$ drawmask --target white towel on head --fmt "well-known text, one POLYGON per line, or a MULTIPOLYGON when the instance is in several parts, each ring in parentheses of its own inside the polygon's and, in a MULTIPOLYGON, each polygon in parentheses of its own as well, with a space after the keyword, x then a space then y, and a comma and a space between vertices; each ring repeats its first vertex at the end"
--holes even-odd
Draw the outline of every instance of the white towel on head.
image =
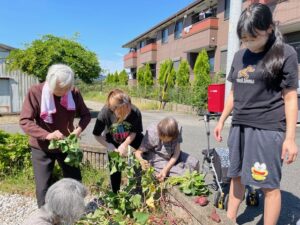
MULTIPOLYGON (((47 123, 53 123, 53 121, 52 114, 56 113, 56 107, 55 105, 53 93, 50 90, 47 82, 45 82, 45 83, 42 90, 41 105, 41 110, 40 117, 47 123)), ((68 110, 72 111, 75 110, 75 104, 71 91, 68 91, 65 95, 61 97, 60 104, 65 108, 68 110)))

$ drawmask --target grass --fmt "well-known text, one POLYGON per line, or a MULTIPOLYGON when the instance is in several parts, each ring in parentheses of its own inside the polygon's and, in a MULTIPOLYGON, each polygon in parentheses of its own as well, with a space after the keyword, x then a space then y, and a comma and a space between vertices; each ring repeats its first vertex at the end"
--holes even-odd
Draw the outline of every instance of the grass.
POLYGON ((105 93, 101 92, 94 91, 91 91, 87 92, 83 94, 83 98, 86 100, 101 102, 103 103, 106 102, 107 95, 105 93))
POLYGON ((20 171, 17 173, 11 174, 1 178, 0 183, 0 192, 3 192, 11 194, 19 194, 27 196, 35 196, 35 188, 34 179, 32 175, 31 176, 31 171, 20 171))
MULTIPOLYGON (((35 185, 33 173, 32 168, 26 170, 17 172, 17 173, 7 175, 3 177, 0 177, 0 192, 12 194, 18 194, 35 197, 35 185)), ((108 186, 108 173, 105 169, 98 170, 84 164, 81 169, 83 179, 83 183, 89 190, 90 194, 98 193, 99 188, 104 188, 108 186)), ((55 180, 62 178, 62 174, 57 164, 54 169, 54 174, 55 180)))
MULTIPOLYGON (((159 102, 153 101, 146 102, 141 100, 141 99, 136 98, 132 98, 132 103, 136 106, 141 110, 158 110, 159 108, 159 102)), ((101 92, 93 91, 88 91, 90 92, 83 93, 83 98, 86 100, 94 101, 104 103, 106 102, 107 95, 105 93, 101 92)))

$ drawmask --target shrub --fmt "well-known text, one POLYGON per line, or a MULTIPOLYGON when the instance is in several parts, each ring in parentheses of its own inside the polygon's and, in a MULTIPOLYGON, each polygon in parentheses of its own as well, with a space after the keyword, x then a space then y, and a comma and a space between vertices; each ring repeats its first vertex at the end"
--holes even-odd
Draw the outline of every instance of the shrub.
POLYGON ((30 155, 31 157, 30 149, 28 141, 28 136, 20 134, 10 134, 0 130, 0 150, 1 148, 0 155, 0 176, 6 175, 19 170, 28 168, 31 166, 30 155))

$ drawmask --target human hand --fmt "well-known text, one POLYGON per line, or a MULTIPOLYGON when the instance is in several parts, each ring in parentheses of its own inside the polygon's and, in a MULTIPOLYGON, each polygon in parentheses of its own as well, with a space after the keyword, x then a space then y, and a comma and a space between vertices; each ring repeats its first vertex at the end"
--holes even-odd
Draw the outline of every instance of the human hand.
POLYGON ((116 147, 111 143, 108 143, 106 147, 107 147, 108 152, 116 151, 116 147))
POLYGON ((64 135, 58 130, 53 131, 55 132, 50 133, 46 136, 46 140, 56 140, 63 139, 64 137, 64 135))
POLYGON ((294 140, 289 139, 285 139, 282 146, 282 154, 281 156, 282 160, 288 164, 290 164, 295 161, 296 161, 297 156, 298 152, 297 146, 294 140))
POLYGON ((78 137, 79 137, 82 131, 82 128, 80 127, 78 127, 74 130, 73 131, 71 134, 75 134, 77 138, 78 137))
POLYGON ((160 182, 163 182, 166 177, 168 172, 164 169, 160 171, 161 172, 157 174, 156 177, 160 182))
POLYGON ((124 157, 127 156, 128 152, 128 145, 127 145, 124 143, 123 143, 117 148, 119 149, 117 149, 120 155, 120 156, 124 157))
POLYGON ((146 160, 143 159, 139 161, 142 168, 143 171, 144 169, 144 171, 148 169, 149 167, 150 169, 150 163, 146 160))
POLYGON ((216 140, 216 141, 220 142, 222 141, 222 137, 221 134, 224 124, 224 123, 219 121, 214 130, 214 136, 216 140))

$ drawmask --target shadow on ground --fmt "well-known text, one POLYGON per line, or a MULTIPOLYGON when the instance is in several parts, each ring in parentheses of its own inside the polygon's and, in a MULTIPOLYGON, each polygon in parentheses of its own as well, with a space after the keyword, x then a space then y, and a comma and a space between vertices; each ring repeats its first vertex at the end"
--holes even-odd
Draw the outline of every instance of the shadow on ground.
MULTIPOLYGON (((278 225, 296 225, 296 223, 300 218, 300 198, 290 193, 285 191, 281 191, 282 197, 282 204, 281 213, 279 218, 278 225)), ((253 223, 256 217, 260 216, 262 214, 264 206, 263 197, 262 191, 261 193, 260 191, 260 205, 257 207, 250 207, 248 206, 243 213, 239 215, 237 219, 237 223, 240 224, 244 224, 253 223)), ((261 218, 257 224, 259 225, 263 225, 263 217, 261 217, 261 218)))

